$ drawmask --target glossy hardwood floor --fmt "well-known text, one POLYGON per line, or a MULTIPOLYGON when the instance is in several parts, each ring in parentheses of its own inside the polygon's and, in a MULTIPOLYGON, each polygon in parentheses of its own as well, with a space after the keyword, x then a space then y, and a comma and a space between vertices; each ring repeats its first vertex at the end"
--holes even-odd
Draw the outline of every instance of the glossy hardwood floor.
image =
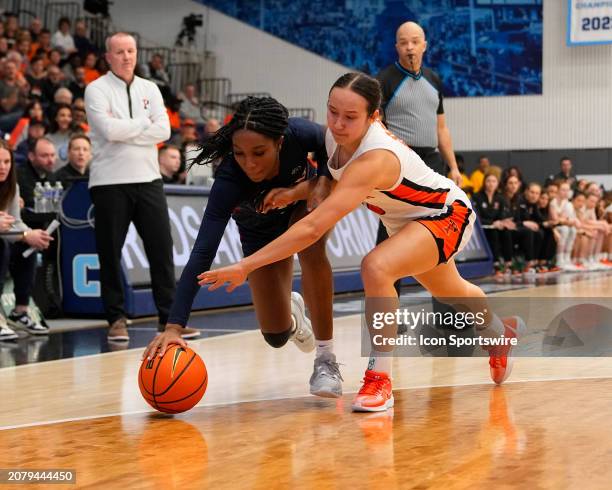
MULTIPOLYGON (((519 358, 509 384, 497 388, 490 383, 486 358, 395 358, 394 365, 395 409, 383 414, 351 414, 349 393, 357 390, 366 360, 360 358, 359 318, 346 317, 336 320, 336 350, 345 381, 345 397, 337 401, 306 396, 313 356, 300 354, 292 345, 276 351, 265 345, 258 331, 191 342, 207 363, 210 385, 201 405, 175 418, 154 414, 139 395, 136 379, 141 351, 128 351, 0 369, 0 441, 2 468, 71 468, 77 470, 77 488, 446 488, 576 488, 610 488, 612 436, 608 429, 612 411, 612 362, 607 358, 519 358)), ((604 276, 580 282, 505 293, 508 297, 612 296, 612 277, 604 276)))

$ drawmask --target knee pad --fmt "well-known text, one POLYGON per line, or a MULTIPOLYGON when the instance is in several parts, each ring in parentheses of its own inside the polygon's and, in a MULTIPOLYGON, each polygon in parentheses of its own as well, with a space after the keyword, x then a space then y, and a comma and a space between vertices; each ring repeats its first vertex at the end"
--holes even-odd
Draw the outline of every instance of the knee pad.
POLYGON ((266 342, 271 346, 275 348, 280 348, 284 346, 290 338, 291 334, 291 328, 285 331, 280 333, 273 333, 261 332, 266 342))

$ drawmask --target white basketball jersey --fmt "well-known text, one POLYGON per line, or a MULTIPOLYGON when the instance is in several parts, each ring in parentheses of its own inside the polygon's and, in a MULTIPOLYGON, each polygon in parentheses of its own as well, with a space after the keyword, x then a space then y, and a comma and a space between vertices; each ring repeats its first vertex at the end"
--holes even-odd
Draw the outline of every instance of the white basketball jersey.
POLYGON ((329 157, 328 166, 332 177, 338 181, 346 168, 356 159, 368 151, 380 149, 392 152, 400 162, 400 173, 397 180, 391 188, 382 190, 373 190, 363 203, 379 215, 390 236, 396 233, 409 221, 425 217, 432 217, 447 211, 447 206, 458 199, 471 209, 471 203, 466 194, 449 179, 437 173, 427 166, 419 156, 399 139, 389 132, 380 121, 372 123, 358 148, 345 165, 338 169, 338 146, 328 128, 326 135, 326 146, 329 157))

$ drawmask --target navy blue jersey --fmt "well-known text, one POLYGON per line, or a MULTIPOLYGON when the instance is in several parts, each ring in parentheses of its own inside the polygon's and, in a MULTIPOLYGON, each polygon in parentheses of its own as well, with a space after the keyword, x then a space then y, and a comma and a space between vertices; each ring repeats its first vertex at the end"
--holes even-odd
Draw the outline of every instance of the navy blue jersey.
MULTIPOLYGON (((312 152, 317 163, 316 175, 325 175, 331 178, 327 165, 324 129, 319 125, 300 118, 290 118, 279 156, 280 163, 279 174, 272 179, 257 183, 250 180, 231 154, 225 157, 217 170, 204 215, 192 252, 179 281, 174 302, 167 322, 186 325, 195 296, 198 292, 197 275, 210 269, 230 217, 234 216, 239 228, 244 250, 246 237, 252 237, 254 232, 262 233, 271 228, 278 230, 280 224, 283 232, 287 228, 288 218, 296 206, 290 206, 281 210, 275 210, 265 214, 257 213, 257 206, 269 190, 279 187, 290 187, 311 176, 309 172, 308 154, 312 152)), ((269 241, 275 238, 279 233, 269 234, 269 241)), ((258 246, 266 244, 259 240, 258 246)), ((253 252, 252 245, 247 248, 253 252)))

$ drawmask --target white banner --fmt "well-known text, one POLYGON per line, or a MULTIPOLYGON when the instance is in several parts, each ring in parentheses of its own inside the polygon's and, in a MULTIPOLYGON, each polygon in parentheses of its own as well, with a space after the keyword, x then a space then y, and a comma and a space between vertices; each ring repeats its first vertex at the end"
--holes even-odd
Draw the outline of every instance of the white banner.
POLYGON ((567 44, 571 46, 576 45, 605 44, 612 43, 612 0, 568 0, 568 17, 567 44))

